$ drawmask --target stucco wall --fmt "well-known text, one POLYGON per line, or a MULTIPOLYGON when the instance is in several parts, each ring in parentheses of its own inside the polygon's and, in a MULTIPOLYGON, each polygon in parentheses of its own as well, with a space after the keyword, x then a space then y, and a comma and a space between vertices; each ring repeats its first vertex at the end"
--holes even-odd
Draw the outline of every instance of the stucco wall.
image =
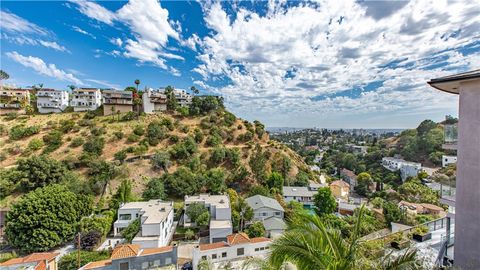
POLYGON ((105 105, 104 103, 103 112, 104 116, 115 114, 118 112, 116 111, 120 111, 120 113, 124 113, 129 112, 133 110, 133 106, 131 105, 123 105, 125 104, 117 105, 105 105), (114 109, 113 114, 112 111, 112 106, 114 109))

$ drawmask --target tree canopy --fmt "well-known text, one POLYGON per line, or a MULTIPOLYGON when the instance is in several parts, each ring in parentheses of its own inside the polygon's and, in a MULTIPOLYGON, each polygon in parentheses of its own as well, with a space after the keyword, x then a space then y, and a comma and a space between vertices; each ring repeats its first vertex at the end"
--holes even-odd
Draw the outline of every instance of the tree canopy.
POLYGON ((337 205, 335 198, 332 193, 329 187, 324 187, 319 189, 317 193, 314 195, 314 199, 315 211, 316 211, 318 215, 330 214, 335 212, 337 205))

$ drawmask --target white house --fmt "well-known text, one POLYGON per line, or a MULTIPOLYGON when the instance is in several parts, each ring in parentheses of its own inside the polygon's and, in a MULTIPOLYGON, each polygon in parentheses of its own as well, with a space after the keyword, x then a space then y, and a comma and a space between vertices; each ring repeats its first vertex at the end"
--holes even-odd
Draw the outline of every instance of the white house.
POLYGON ((163 91, 156 91, 151 88, 148 88, 146 92, 144 92, 142 96, 143 110, 146 113, 153 113, 157 112, 166 111, 167 109, 167 97, 164 93, 163 91))
POLYGON ((68 92, 66 91, 50 89, 39 89, 36 94, 37 100, 37 106, 39 113, 58 113, 63 112, 69 103, 69 99, 68 92))
POLYGON ((189 94, 184 90, 180 89, 175 89, 174 88, 173 93, 179 105, 183 107, 189 106, 192 102, 192 100, 193 96, 189 94))
POLYGON ((219 242, 210 244, 201 244, 193 248, 193 257, 192 262, 194 270, 198 269, 198 265, 201 260, 210 260, 214 265, 216 270, 218 269, 223 265, 229 262, 235 262, 239 264, 244 260, 248 258, 257 257, 263 259, 267 257, 269 250, 269 245, 271 244, 271 240, 264 237, 250 238, 244 233, 235 233, 227 236, 227 240, 223 242, 219 242))
POLYGON ((226 241, 228 235, 232 234, 233 232, 233 228, 231 220, 212 220, 214 219, 210 220, 209 229, 209 237, 210 243, 214 243, 219 242, 226 241))
POLYGON ((118 218, 114 225, 114 236, 120 235, 122 230, 126 228, 129 224, 139 218, 140 218, 141 226, 140 232, 136 235, 131 244, 137 244, 144 248, 162 247, 168 245, 173 234, 175 228, 173 228, 173 219, 174 215, 173 202, 165 202, 158 200, 151 200, 146 202, 131 202, 123 204, 118 210, 118 218))
POLYGON ((246 199, 246 203, 253 209, 254 215, 253 220, 263 220, 269 217, 276 217, 282 219, 284 218, 284 211, 283 207, 279 204, 277 200, 267 197, 260 195, 256 195, 246 199))
POLYGON ((269 217, 261 221, 264 226, 266 234, 265 236, 271 238, 275 238, 281 236, 284 232, 286 230, 287 226, 284 220, 280 218, 274 217, 269 217))
MULTIPOLYGON (((184 210, 186 210, 190 204, 195 203, 199 203, 204 204, 207 209, 209 210, 211 219, 218 220, 231 220, 231 208, 229 198, 227 195, 216 195, 204 194, 195 195, 191 196, 186 195, 185 198, 184 210)), ((186 223, 191 222, 190 218, 185 213, 184 218, 186 223)))
POLYGON ((393 171, 400 170, 401 174, 402 180, 405 181, 407 177, 413 177, 417 175, 422 170, 422 166, 421 163, 412 162, 406 161, 402 159, 391 157, 383 157, 382 160, 382 165, 387 169, 391 171, 393 171))
POLYGON ((302 203, 304 207, 309 208, 313 207, 314 202, 313 201, 313 196, 316 193, 307 187, 283 186, 283 196, 286 202, 295 201, 302 203))
POLYGON ((451 164, 455 164, 457 161, 457 156, 454 156, 442 155, 442 167, 446 167, 451 164))
POLYGON ((94 88, 78 88, 73 91, 72 96, 71 105, 74 109, 75 112, 94 110, 101 106, 102 102, 102 97, 100 89, 94 88))

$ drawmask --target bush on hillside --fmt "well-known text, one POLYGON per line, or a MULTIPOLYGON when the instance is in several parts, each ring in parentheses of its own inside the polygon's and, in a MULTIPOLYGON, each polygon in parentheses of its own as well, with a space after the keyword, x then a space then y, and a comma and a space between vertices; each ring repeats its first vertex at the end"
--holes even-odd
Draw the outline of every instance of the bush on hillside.
POLYGON ((40 127, 35 125, 27 127, 26 127, 23 125, 16 125, 11 128, 9 134, 9 138, 12 140, 17 140, 34 135, 35 134, 39 133, 40 129, 40 127))

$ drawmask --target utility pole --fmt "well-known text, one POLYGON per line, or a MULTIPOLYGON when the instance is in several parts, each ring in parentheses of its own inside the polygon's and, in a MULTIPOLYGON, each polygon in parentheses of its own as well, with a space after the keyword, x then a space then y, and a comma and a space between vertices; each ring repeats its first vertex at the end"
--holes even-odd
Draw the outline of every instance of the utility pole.
POLYGON ((77 235, 77 260, 78 268, 76 269, 80 269, 81 265, 80 264, 80 232, 78 232, 77 235))

